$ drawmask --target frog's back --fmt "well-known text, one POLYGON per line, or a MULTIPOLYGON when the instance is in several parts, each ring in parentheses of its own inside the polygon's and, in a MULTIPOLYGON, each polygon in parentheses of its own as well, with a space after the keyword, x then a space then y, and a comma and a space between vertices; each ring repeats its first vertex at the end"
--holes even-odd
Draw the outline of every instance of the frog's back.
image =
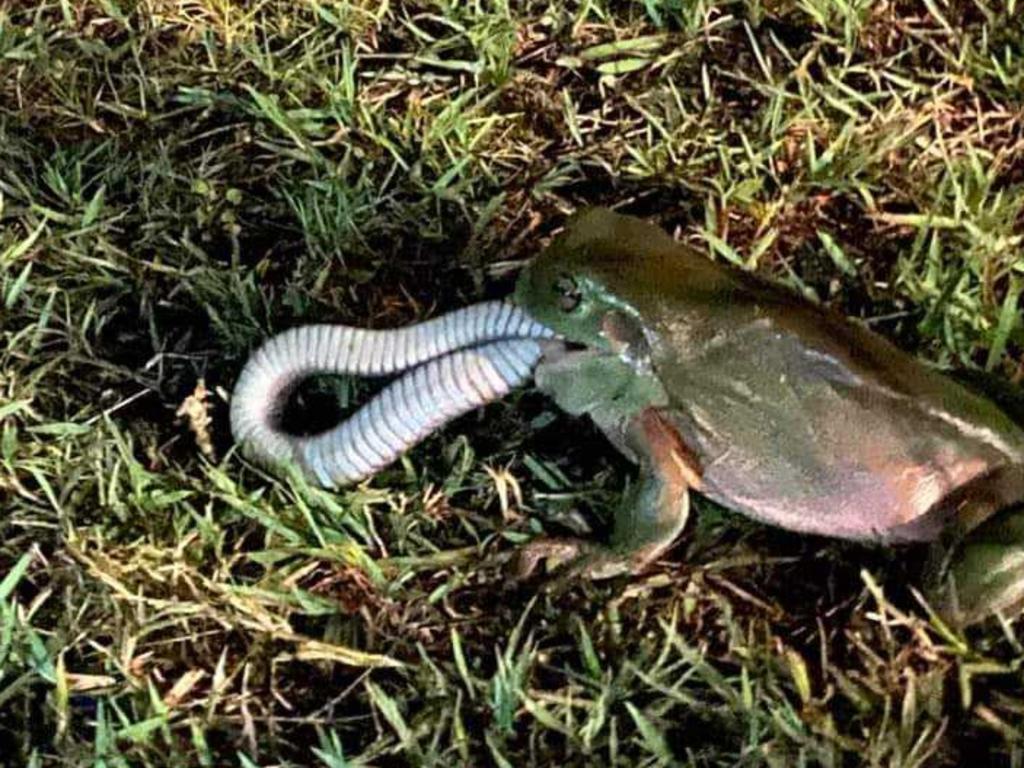
MULTIPOLYGON (((943 529, 961 501, 986 496, 994 509, 1024 497, 1024 434, 995 408, 950 382, 910 381, 898 388, 888 385, 889 371, 848 365, 843 357, 792 335, 754 326, 754 331, 684 357, 663 358, 659 363, 673 397, 671 420, 702 463, 704 492, 724 505, 789 529, 855 539, 892 540, 931 540, 943 529), (1000 425, 996 430, 975 420, 982 412, 1000 425)), ((921 377, 936 375, 922 368, 914 374, 921 377)))
POLYGON ((915 540, 934 538, 963 498, 985 493, 994 507, 1024 497, 1024 430, 991 402, 934 371, 864 327, 741 270, 716 263, 676 243, 659 230, 627 217, 615 217, 591 223, 595 275, 612 283, 645 324, 655 366, 673 401, 668 415, 702 463, 704 492, 724 505, 790 529, 856 539, 915 540))

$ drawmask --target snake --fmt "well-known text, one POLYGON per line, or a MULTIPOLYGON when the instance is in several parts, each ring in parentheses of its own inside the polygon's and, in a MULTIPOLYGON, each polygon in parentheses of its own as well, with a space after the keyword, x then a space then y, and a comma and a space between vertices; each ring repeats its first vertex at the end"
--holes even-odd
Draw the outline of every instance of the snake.
POLYGON ((267 469, 292 462, 313 482, 328 490, 356 483, 381 470, 436 430, 461 415, 500 398, 528 380, 543 352, 543 345, 556 339, 556 334, 508 301, 483 301, 404 328, 377 330, 338 324, 310 324, 287 329, 267 339, 247 358, 229 400, 231 432, 245 457, 267 469), (380 377, 401 374, 344 421, 312 436, 289 432, 281 419, 289 397, 304 379, 318 374, 380 377))

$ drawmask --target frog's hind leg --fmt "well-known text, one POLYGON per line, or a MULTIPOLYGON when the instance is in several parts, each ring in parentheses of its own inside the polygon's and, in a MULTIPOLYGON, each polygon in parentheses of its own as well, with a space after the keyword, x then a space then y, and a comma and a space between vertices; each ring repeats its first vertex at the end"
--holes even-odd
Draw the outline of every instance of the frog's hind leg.
POLYGON ((933 553, 932 571, 928 577, 927 596, 930 603, 944 619, 958 626, 974 624, 997 612, 1013 619, 1024 607, 1024 505, 999 512, 967 534, 956 544, 950 547, 938 545, 933 553))
POLYGON ((699 488, 700 474, 694 455, 682 442, 678 434, 655 408, 646 408, 631 420, 626 433, 626 441, 639 460, 640 470, 637 482, 624 497, 616 513, 609 542, 605 544, 574 538, 542 538, 521 548, 516 569, 519 577, 527 577, 543 559, 556 568, 563 566, 561 580, 578 575, 599 579, 640 572, 669 548, 685 526, 689 511, 689 488, 699 488))

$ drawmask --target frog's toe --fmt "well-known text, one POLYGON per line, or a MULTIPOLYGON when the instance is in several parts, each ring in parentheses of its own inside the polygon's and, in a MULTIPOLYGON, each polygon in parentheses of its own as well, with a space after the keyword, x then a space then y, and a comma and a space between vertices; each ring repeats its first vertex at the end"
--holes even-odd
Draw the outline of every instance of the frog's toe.
POLYGON ((943 558, 944 562, 933 571, 928 589, 928 600, 943 618, 958 626, 974 624, 996 613, 1012 618, 1024 609, 1024 507, 1005 512, 989 520, 967 535, 961 543, 943 558))

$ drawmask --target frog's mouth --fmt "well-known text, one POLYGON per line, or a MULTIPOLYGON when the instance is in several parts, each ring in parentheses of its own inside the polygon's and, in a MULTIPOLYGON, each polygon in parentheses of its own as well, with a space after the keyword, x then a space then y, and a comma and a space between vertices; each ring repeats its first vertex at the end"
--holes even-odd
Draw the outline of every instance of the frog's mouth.
POLYGON ((312 480, 325 488, 354 483, 383 468, 435 430, 468 411, 498 399, 530 378, 538 362, 562 359, 576 347, 514 305, 504 302, 483 302, 401 330, 374 331, 338 325, 311 325, 290 329, 269 339, 250 357, 236 383, 231 400, 231 430, 245 455, 268 468, 293 462, 312 480), (284 429, 281 416, 290 395, 303 380, 314 375, 354 375, 375 377, 403 373, 346 421, 316 435, 297 435, 284 429))
POLYGON ((555 337, 540 341, 541 353, 537 366, 562 364, 577 357, 581 354, 593 352, 592 348, 583 343, 570 340, 563 337, 555 337))
POLYGON ((652 368, 651 346, 642 328, 623 312, 614 309, 608 311, 602 316, 600 326, 600 345, 594 345, 560 336, 542 342, 542 353, 537 368, 570 368, 575 361, 600 358, 616 359, 641 375, 651 374, 652 368))

